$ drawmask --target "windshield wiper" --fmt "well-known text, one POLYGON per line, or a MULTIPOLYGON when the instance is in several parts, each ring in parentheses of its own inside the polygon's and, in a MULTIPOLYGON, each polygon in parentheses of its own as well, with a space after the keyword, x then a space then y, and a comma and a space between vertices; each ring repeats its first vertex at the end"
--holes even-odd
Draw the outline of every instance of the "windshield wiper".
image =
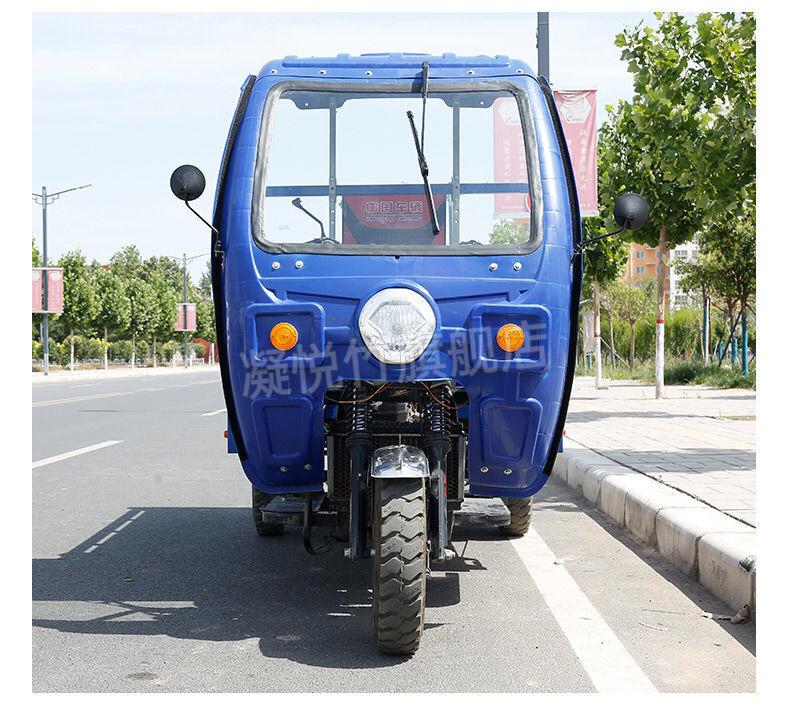
POLYGON ((418 135, 412 111, 406 112, 411 128, 417 154, 419 168, 423 179, 425 194, 428 203, 433 235, 438 235, 440 231, 438 224, 435 205, 431 187, 429 181, 429 171, 424 152, 425 126, 426 107, 428 91, 428 80, 429 66, 428 62, 422 62, 422 120, 420 137, 418 135))

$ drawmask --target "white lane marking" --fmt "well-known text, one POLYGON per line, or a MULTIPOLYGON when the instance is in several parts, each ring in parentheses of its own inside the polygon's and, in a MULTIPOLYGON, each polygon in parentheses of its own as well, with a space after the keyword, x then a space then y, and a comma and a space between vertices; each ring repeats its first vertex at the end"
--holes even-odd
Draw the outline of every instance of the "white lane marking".
POLYGON ((45 401, 31 403, 33 407, 48 406, 68 403, 89 400, 114 397, 132 394, 134 392, 112 392, 93 395, 88 395, 45 401))
POLYGON ((562 564, 558 564, 556 556, 532 527, 524 537, 511 542, 546 603, 598 692, 602 693, 641 692, 657 692, 656 688, 640 668, 562 564))
POLYGON ((98 547, 106 542, 115 535, 119 533, 125 528, 131 524, 146 512, 141 510, 109 534, 92 545, 83 552, 87 554, 94 552, 98 547))
POLYGON ((213 416, 223 413, 227 411, 226 407, 218 410, 205 413, 200 416, 206 417, 213 416))
POLYGON ((34 469, 64 460, 107 447, 124 442, 121 440, 109 440, 92 445, 36 461, 32 463, 32 469, 34 469))
POLYGON ((193 381, 186 384, 170 385, 161 387, 147 388, 143 388, 131 391, 104 393, 92 395, 86 395, 31 403, 33 407, 48 406, 95 399, 124 396, 141 392, 149 392, 160 391, 179 388, 188 388, 197 385, 216 383, 221 380, 205 380, 203 381, 193 381))

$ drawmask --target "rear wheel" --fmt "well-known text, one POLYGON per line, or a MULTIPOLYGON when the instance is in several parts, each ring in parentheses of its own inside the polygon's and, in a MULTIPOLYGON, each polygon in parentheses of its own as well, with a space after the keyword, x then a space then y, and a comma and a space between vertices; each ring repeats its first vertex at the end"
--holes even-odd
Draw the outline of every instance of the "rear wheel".
POLYGON ((379 651, 386 654, 405 655, 414 653, 418 648, 423 629, 427 570, 427 527, 425 482, 421 479, 374 479, 373 542, 375 551, 373 579, 374 591, 373 603, 374 635, 379 651))
POLYGON ((532 497, 528 498, 513 498, 505 499, 504 502, 510 513, 511 519, 509 525, 499 526, 500 531, 506 535, 515 536, 520 536, 527 533, 530 525, 532 512, 532 497))
POLYGON ((253 485, 252 490, 252 512, 255 528, 258 536, 266 536, 279 535, 284 532, 284 525, 277 523, 268 523, 264 522, 261 509, 265 507, 273 497, 258 490, 253 485))

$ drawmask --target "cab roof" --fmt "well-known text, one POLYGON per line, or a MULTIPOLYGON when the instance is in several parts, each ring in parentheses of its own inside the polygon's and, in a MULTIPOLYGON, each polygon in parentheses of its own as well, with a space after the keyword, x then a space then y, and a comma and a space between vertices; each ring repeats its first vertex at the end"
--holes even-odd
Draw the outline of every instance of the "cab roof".
POLYGON ((450 53, 435 55, 419 53, 371 53, 355 56, 340 54, 334 57, 303 57, 290 56, 269 62, 261 69, 258 78, 275 75, 290 77, 364 79, 368 80, 383 79, 415 78, 420 74, 423 62, 429 62, 431 78, 478 78, 523 75, 535 75, 527 64, 504 55, 488 56, 460 56, 450 53))

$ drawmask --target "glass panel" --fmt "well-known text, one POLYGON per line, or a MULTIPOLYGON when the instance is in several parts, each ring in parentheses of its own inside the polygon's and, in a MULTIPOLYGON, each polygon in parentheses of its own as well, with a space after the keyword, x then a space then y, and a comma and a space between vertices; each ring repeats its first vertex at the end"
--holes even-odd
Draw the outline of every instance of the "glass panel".
POLYGON ((516 99, 510 92, 449 93, 428 97, 424 147, 440 232, 434 236, 407 111, 412 112, 418 134, 421 128, 422 102, 420 95, 397 93, 359 93, 298 91, 283 92, 274 109, 262 212, 264 237, 270 243, 296 244, 337 242, 338 250, 351 245, 414 247, 437 250, 450 245, 524 245, 530 241, 530 200, 523 127, 516 99), (457 204, 458 224, 453 224, 453 206, 457 204))

